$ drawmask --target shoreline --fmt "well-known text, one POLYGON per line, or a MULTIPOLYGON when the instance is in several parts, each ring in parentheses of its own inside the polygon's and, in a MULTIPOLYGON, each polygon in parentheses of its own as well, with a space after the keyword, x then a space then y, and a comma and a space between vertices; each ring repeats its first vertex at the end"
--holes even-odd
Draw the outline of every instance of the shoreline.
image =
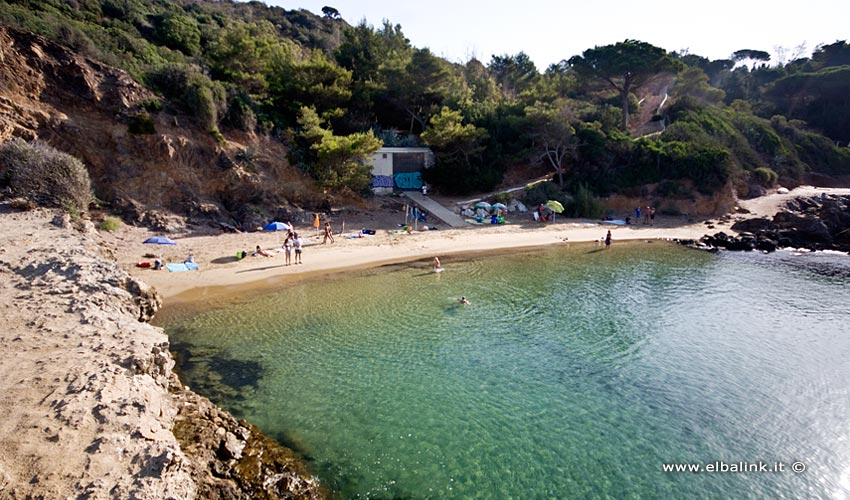
MULTIPOLYGON (((570 220, 548 224, 544 226, 514 225, 433 231, 408 235, 382 231, 379 235, 353 240, 338 238, 337 243, 325 245, 314 243, 304 247, 304 265, 286 266, 283 254, 268 257, 247 257, 247 261, 229 261, 217 254, 222 244, 239 248, 238 242, 251 237, 270 239, 269 235, 252 233, 176 238, 179 247, 182 241, 189 241, 184 252, 192 253, 201 270, 179 273, 135 268, 133 262, 138 256, 138 250, 125 249, 125 253, 118 252, 120 263, 130 274, 154 287, 166 302, 166 307, 239 294, 258 289, 266 289, 337 273, 417 261, 438 256, 449 261, 454 257, 573 244, 590 244, 601 239, 611 229, 614 242, 650 240, 697 239, 707 233, 703 222, 679 223, 671 218, 660 218, 659 223, 653 226, 636 225, 622 226, 595 222, 570 220)), ((731 222, 716 226, 720 230, 727 230, 731 222)), ((143 233, 133 239, 143 238, 143 233)))
MULTIPOLYGON (((686 216, 658 216, 654 225, 635 224, 622 226, 586 219, 562 219, 552 223, 537 223, 525 220, 505 225, 488 225, 405 234, 394 229, 380 229, 377 235, 351 239, 337 234, 335 244, 322 245, 313 228, 298 229, 306 240, 303 265, 285 266, 284 255, 273 252, 273 257, 251 257, 238 261, 233 256, 239 249, 252 248, 259 244, 266 249, 280 246, 281 234, 257 232, 173 235, 178 245, 163 250, 165 257, 173 262, 181 262, 191 253, 200 266, 200 270, 178 273, 135 268, 145 251, 158 250, 139 243, 156 234, 144 228, 126 227, 115 234, 103 234, 120 266, 131 275, 153 286, 168 306, 240 293, 260 288, 270 288, 330 274, 436 257, 440 258, 478 252, 506 251, 575 243, 588 243, 600 240, 611 229, 614 245, 621 241, 648 240, 700 239, 704 235, 721 231, 735 235, 730 226, 741 220, 762 217, 771 218, 791 199, 822 194, 850 194, 850 188, 824 188, 801 186, 789 192, 740 201, 738 206, 747 211, 717 217, 688 220, 686 216)), ((519 214, 509 217, 513 219, 532 216, 519 214)))

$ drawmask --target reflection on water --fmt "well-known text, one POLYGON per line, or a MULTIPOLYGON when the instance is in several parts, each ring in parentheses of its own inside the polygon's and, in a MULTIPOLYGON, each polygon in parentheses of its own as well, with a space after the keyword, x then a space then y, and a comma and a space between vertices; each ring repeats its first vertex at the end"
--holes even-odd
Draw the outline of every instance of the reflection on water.
POLYGON ((290 286, 235 305, 182 315, 180 310, 166 311, 167 326, 185 383, 307 456, 323 482, 343 498, 588 498, 611 497, 788 498, 849 496, 846 476, 850 461, 850 433, 845 422, 850 406, 850 337, 846 255, 706 254, 657 242, 619 245, 598 253, 593 246, 514 252, 466 261, 443 259, 446 273, 429 273, 430 261, 392 266, 290 286), (678 474, 661 472, 663 462, 792 462, 800 460, 807 464, 806 473, 678 474), (459 296, 470 297, 471 305, 459 305, 459 296))

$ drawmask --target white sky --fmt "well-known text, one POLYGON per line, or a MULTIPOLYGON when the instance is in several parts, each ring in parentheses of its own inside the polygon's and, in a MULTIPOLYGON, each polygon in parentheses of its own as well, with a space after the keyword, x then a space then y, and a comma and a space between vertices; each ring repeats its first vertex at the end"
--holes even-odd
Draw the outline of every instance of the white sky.
POLYGON ((267 4, 280 6, 289 10, 303 8, 320 15, 323 6, 335 7, 349 24, 355 25, 365 18, 368 24, 380 27, 384 18, 402 26, 402 31, 416 48, 429 47, 432 52, 453 62, 465 62, 474 56, 486 64, 492 55, 514 55, 522 51, 529 55, 542 72, 549 65, 598 45, 606 45, 629 39, 644 41, 670 51, 686 51, 712 59, 725 59, 738 49, 766 50, 776 59, 775 46, 784 47, 790 54, 799 45, 806 43, 806 57, 818 44, 831 44, 838 40, 850 40, 850 3, 846 0, 717 0, 700 2, 597 0, 526 0, 510 2, 505 0, 421 0, 416 2, 396 0, 264 0, 267 4))

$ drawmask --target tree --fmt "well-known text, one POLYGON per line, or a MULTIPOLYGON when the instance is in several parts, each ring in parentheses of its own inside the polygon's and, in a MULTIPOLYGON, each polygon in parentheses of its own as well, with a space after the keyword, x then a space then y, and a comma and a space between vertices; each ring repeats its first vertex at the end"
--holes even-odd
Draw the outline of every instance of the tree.
POLYGON ((732 61, 739 62, 752 61, 752 69, 754 69, 757 62, 767 63, 771 57, 769 53, 764 51, 747 49, 743 49, 737 51, 732 54, 732 61))
POLYGON ((629 95, 633 87, 641 85, 648 77, 664 71, 676 71, 680 68, 682 63, 672 58, 665 50, 644 42, 633 40, 627 40, 615 44, 586 50, 581 56, 574 56, 569 59, 569 63, 581 76, 603 79, 619 92, 622 105, 622 127, 624 131, 628 131, 629 103, 629 95))
POLYGON ((428 127, 421 136, 426 143, 434 148, 439 160, 451 163, 461 162, 469 163, 471 158, 481 153, 484 148, 482 141, 486 139, 488 134, 486 130, 478 128, 471 124, 463 124, 461 113, 444 106, 440 113, 431 117, 428 127))
POLYGON ((818 46, 812 54, 812 62, 815 69, 820 69, 832 66, 850 65, 850 46, 844 41, 838 41, 832 44, 818 46))
POLYGON ((419 124, 420 132, 424 130, 431 115, 444 104, 446 100, 453 96, 461 93, 459 78, 456 78, 445 60, 433 55, 428 48, 423 49, 414 49, 409 64, 401 71, 393 72, 392 76, 388 78, 386 96, 389 101, 410 120, 409 133, 414 133, 414 124, 419 124))
POLYGON ((321 10, 325 17, 331 19, 337 19, 342 18, 338 10, 332 7, 328 6, 324 6, 321 10))
POLYGON ((568 159, 575 159, 578 143, 574 124, 578 121, 570 105, 564 100, 559 100, 552 104, 536 102, 534 106, 527 107, 525 111, 531 126, 529 134, 533 144, 536 158, 548 162, 558 175, 559 184, 563 189, 564 181, 563 176, 565 168, 565 164, 568 159))
POLYGON ((434 151, 437 161, 435 166, 422 173, 427 181, 440 187, 444 192, 457 194, 490 190, 502 180, 502 172, 496 165, 483 162, 483 155, 488 134, 487 130, 477 127, 472 124, 464 124, 460 112, 444 106, 440 112, 431 117, 428 127, 421 137, 434 151))
POLYGON ((302 107, 298 119, 300 130, 298 136, 302 143, 310 152, 308 161, 311 174, 326 188, 341 188, 346 187, 358 192, 363 191, 369 186, 371 178, 371 166, 366 162, 381 146, 381 141, 375 137, 372 131, 341 136, 337 136, 321 126, 321 121, 315 109, 311 107, 302 107))
POLYGON ((501 87, 504 93, 512 97, 518 96, 521 92, 530 88, 540 75, 532 60, 523 51, 514 56, 502 55, 504 56, 492 56, 488 69, 496 81, 501 87))
POLYGON ((159 19, 156 28, 156 33, 159 39, 168 47, 172 49, 179 50, 188 55, 194 55, 199 52, 201 35, 200 30, 195 19, 180 15, 168 14, 159 19))
POLYGON ((696 67, 692 67, 684 70, 680 75, 674 87, 674 93, 678 96, 689 96, 697 99, 706 104, 720 104, 725 97, 725 92, 710 85, 708 77, 703 70, 696 67))

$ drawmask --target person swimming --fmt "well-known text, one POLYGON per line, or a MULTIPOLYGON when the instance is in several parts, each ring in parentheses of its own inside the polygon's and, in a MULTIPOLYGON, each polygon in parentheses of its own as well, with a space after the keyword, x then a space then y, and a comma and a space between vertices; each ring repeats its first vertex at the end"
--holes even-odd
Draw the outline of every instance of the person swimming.
POLYGON ((470 303, 470 301, 464 296, 463 296, 457 301, 461 304, 465 305, 469 305, 470 303))

